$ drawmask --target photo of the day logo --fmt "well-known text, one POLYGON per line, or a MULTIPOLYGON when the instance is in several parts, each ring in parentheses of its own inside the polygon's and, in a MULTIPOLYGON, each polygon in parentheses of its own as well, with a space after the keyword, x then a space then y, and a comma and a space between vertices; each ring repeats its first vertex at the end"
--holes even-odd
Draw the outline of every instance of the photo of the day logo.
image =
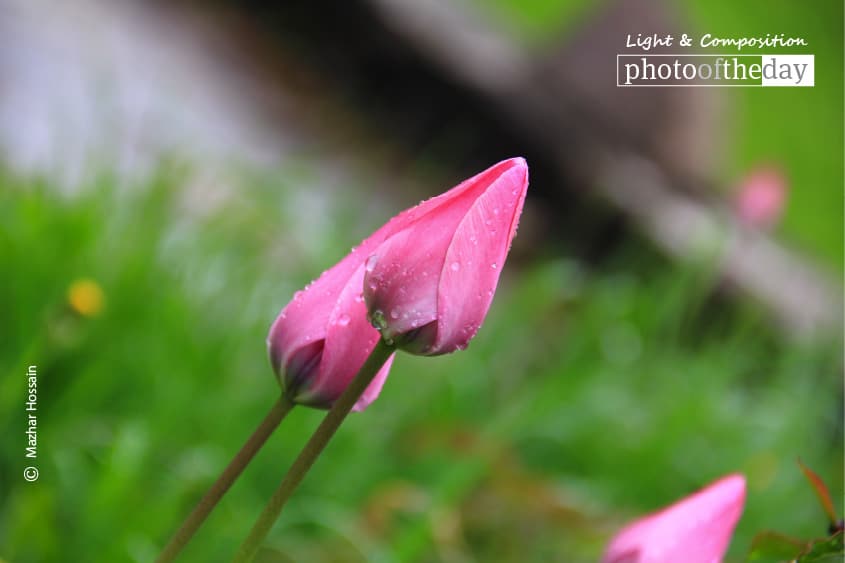
POLYGON ((803 37, 791 37, 781 33, 755 37, 719 37, 709 33, 698 36, 682 33, 676 36, 671 34, 646 34, 626 35, 624 45, 626 52, 617 54, 617 87, 698 86, 753 86, 814 87, 814 54, 791 54, 809 45, 803 37), (685 50, 698 50, 696 54, 680 54, 685 50), (735 49, 736 54, 724 54, 735 49), (791 53, 777 53, 778 49, 791 53))
POLYGON ((618 54, 617 59, 617 86, 624 87, 641 86, 754 86, 809 87, 814 86, 814 55, 699 55, 645 54, 618 54))

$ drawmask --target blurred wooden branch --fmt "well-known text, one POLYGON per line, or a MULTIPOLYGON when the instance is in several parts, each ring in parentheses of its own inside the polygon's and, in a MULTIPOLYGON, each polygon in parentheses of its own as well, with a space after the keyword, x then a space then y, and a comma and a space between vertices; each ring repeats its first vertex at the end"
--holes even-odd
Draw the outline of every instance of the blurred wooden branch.
POLYGON ((526 50, 482 21, 472 4, 429 0, 367 0, 387 28, 404 38, 421 56, 493 105, 509 120, 512 127, 539 139, 550 161, 557 162, 562 177, 576 177, 634 222, 662 251, 675 258, 695 257, 711 251, 723 280, 767 307, 788 333, 804 337, 820 331, 841 331, 843 306, 841 285, 800 255, 766 234, 745 228, 710 195, 706 174, 719 141, 711 126, 717 117, 713 98, 693 89, 616 89, 613 63, 618 46, 610 39, 632 29, 671 29, 671 19, 658 0, 614 1, 559 52, 545 58, 530 56, 526 50))

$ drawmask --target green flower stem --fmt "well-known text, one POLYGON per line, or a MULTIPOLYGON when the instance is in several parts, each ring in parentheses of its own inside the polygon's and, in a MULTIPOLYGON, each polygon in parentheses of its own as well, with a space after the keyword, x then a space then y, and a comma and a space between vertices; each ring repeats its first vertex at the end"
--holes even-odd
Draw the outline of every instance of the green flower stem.
POLYGON ((156 561, 158 563, 167 563, 173 561, 189 541, 223 496, 264 444, 268 438, 294 406, 293 402, 283 395, 275 403, 263 420, 215 482, 202 498, 168 543, 156 561))
POLYGON ((277 519, 283 507, 364 391, 395 349, 391 346, 380 340, 357 375, 333 405, 290 468, 253 527, 248 537, 241 546, 233 561, 239 563, 246 563, 251 561, 270 529, 277 519))

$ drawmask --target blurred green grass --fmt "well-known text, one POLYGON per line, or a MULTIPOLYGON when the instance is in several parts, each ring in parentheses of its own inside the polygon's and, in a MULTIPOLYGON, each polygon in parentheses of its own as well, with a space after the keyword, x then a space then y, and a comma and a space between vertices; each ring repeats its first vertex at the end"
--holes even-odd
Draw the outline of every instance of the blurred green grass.
MULTIPOLYGON (((269 538, 264 561, 596 561, 606 540, 625 520, 661 506, 726 473, 740 470, 750 478, 748 502, 731 553, 743 554, 755 532, 768 528, 799 536, 822 536, 826 521, 793 460, 798 456, 827 479, 837 499, 842 497, 841 348, 837 341, 800 345, 779 339, 760 310, 712 297, 712 279, 704 264, 670 264, 627 245, 593 271, 548 249, 538 261, 511 260, 486 324, 467 352, 439 358, 398 357, 379 401, 347 422, 303 484, 269 538)), ((198 210, 181 189, 185 173, 166 165, 152 181, 127 187, 105 174, 71 197, 43 181, 0 176, 0 369, 0 428, 6 437, 0 450, 0 558, 18 563, 49 561, 149 561, 271 405, 278 390, 267 361, 264 340, 271 321, 293 293, 381 222, 352 191, 319 205, 301 200, 310 169, 307 163, 262 176, 234 170, 235 196, 223 207, 198 210), (39 366, 39 481, 23 482, 25 371, 30 363, 39 366), (74 314, 67 304, 67 287, 80 278, 94 279, 103 289, 106 309, 95 318, 74 314)), ((185 561, 228 561, 322 413, 298 408, 283 424, 185 552, 185 561)))

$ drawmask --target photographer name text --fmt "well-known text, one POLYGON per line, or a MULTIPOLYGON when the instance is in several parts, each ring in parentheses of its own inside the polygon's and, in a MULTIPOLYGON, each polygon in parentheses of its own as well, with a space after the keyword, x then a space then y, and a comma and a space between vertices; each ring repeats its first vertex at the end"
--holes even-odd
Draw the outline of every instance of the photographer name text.
MULTIPOLYGON (((37 459, 38 440, 37 435, 38 425, 37 421, 38 399, 38 377, 37 366, 29 365, 26 374, 26 389, 27 395, 25 403, 26 425, 25 433, 26 437, 25 456, 31 464, 37 459)), ((33 464, 24 468, 24 476, 25 480, 31 482, 38 479, 38 469, 33 464)))

